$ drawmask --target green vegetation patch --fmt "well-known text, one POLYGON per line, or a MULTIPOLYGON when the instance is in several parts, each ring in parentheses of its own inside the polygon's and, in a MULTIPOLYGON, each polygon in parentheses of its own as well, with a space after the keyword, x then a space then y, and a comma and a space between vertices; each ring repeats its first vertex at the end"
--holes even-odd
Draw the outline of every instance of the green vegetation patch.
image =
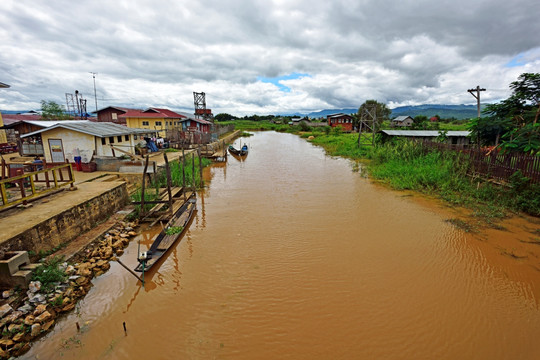
POLYGON ((32 278, 33 281, 40 281, 42 285, 42 289, 46 292, 50 292, 54 289, 55 283, 61 282, 65 280, 67 276, 64 270, 60 268, 60 264, 64 261, 62 257, 54 257, 48 260, 47 260, 34 271, 32 278))

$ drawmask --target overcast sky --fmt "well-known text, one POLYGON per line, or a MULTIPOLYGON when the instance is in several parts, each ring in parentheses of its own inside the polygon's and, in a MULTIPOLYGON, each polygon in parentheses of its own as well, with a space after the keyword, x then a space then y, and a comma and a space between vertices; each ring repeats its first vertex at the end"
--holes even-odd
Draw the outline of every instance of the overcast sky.
POLYGON ((193 92, 205 92, 207 105, 215 113, 226 112, 234 115, 273 114, 359 107, 366 99, 375 99, 394 107, 402 105, 435 104, 475 104, 476 100, 466 91, 479 85, 488 90, 481 94, 483 102, 493 102, 509 96, 508 85, 524 72, 540 72, 540 0, 534 0, 264 0, 166 0, 81 0, 0 0, 0 82, 11 85, 10 89, 0 89, 0 110, 40 109, 40 100, 51 100, 66 105, 65 94, 79 90, 88 101, 88 111, 95 111, 92 71, 96 73, 98 109, 109 105, 139 108, 162 107, 189 112, 193 112, 193 92))

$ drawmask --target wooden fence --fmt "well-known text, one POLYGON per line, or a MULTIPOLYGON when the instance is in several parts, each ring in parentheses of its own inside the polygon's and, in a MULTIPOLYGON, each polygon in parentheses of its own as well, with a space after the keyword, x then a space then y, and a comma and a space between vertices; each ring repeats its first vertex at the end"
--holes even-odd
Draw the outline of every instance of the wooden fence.
POLYGON ((49 164, 53 167, 49 167, 39 164, 26 165, 32 167, 34 171, 26 172, 23 168, 17 169, 17 175, 8 177, 0 180, 0 210, 22 203, 26 204, 28 201, 68 185, 73 187, 74 179, 73 170, 70 163, 57 165, 49 164), (8 191, 8 189, 16 189, 15 192, 8 191), (39 182, 41 186, 36 186, 39 182))
POLYGON ((502 181, 507 181, 516 171, 520 170, 524 176, 530 179, 531 183, 540 184, 540 156, 520 153, 503 153, 497 150, 490 150, 474 148, 470 146, 463 146, 429 142, 423 142, 423 147, 445 151, 451 150, 458 151, 470 162, 470 172, 476 175, 479 175, 502 181))

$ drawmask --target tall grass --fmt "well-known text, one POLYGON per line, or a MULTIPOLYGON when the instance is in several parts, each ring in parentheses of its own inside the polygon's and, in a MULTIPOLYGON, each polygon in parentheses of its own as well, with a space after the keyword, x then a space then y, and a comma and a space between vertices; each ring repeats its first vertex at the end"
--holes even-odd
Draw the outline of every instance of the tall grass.
POLYGON ((490 223, 495 219, 504 217, 508 211, 522 211, 535 216, 540 216, 540 187, 528 184, 527 180, 517 175, 510 182, 510 188, 500 186, 468 176, 469 163, 460 153, 451 151, 431 151, 425 148, 419 143, 404 140, 391 142, 374 146, 357 146, 358 134, 312 134, 315 138, 310 142, 324 147, 329 155, 366 160, 366 168, 370 177, 381 181, 398 190, 411 190, 439 197, 451 205, 463 206, 473 210, 473 214, 485 223, 490 223))
MULTIPOLYGON (((191 187, 202 188, 202 177, 200 173, 199 158, 190 153, 189 155, 186 155, 185 160, 181 159, 169 162, 172 185, 181 187, 183 184, 185 175, 185 181, 186 187, 191 187), (193 157, 195 162, 194 167, 195 173, 193 173, 193 157)), ((155 186, 162 187, 167 187, 167 182, 166 173, 162 172, 158 178, 154 182, 155 186)), ((201 163, 203 168, 208 166, 211 164, 211 160, 205 158, 201 158, 201 163)))

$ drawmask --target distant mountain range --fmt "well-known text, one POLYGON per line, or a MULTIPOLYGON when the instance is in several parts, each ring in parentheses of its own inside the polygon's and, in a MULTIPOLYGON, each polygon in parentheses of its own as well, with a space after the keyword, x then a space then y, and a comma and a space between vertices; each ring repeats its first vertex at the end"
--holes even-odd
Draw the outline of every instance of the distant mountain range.
MULTIPOLYGON (((477 116, 477 107, 474 105, 453 105, 431 104, 425 104, 427 105, 407 106, 403 106, 392 109, 391 119, 400 116, 409 116, 414 117, 420 115, 428 116, 428 118, 433 116, 438 115, 442 118, 448 118, 465 119, 472 118, 477 116)), ((312 118, 326 117, 328 115, 336 113, 341 113, 350 114, 359 112, 357 108, 350 108, 348 109, 326 109, 321 111, 304 114, 312 118)))
MULTIPOLYGON (((432 104, 425 104, 427 105, 405 106, 397 107, 392 109, 391 118, 394 118, 398 116, 409 116, 414 117, 420 115, 430 117, 438 115, 442 118, 448 118, 465 119, 472 118, 477 116, 477 107, 474 105, 454 105, 432 104)), ((329 114, 341 113, 350 114, 358 112, 358 108, 347 108, 343 109, 327 109, 316 112, 307 113, 298 113, 282 114, 280 115, 297 116, 307 116, 311 118, 326 118, 329 114)), ((28 112, 26 111, 0 111, 4 114, 14 114, 28 112)))

